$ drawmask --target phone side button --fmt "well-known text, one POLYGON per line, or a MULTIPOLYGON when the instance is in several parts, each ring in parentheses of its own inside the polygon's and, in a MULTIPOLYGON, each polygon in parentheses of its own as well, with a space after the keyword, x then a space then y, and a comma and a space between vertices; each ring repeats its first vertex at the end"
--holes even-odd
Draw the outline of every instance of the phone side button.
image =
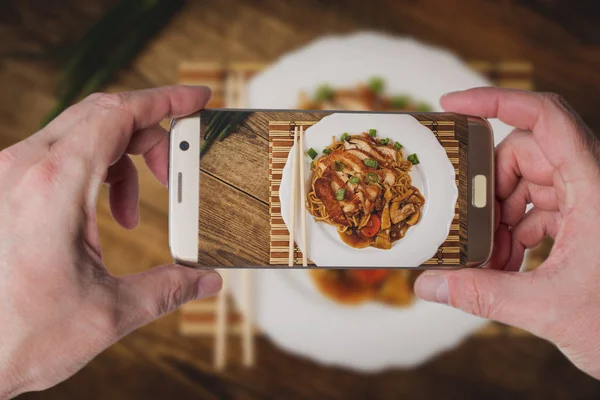
POLYGON ((479 208, 484 208, 487 203, 487 178, 483 175, 478 175, 473 178, 472 187, 472 203, 474 207, 479 208))

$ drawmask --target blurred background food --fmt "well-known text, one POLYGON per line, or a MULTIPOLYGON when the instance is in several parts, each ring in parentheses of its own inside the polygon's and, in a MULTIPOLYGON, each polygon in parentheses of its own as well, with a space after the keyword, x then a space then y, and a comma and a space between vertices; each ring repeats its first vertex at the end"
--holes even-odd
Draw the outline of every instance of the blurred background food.
POLYGON ((354 305, 369 301, 379 302, 399 307, 403 307, 411 304, 413 300, 413 283, 422 271, 394 270, 362 270, 314 269, 309 272, 313 280, 321 292, 331 299, 341 304, 348 305, 354 305))
MULTIPOLYGON (((269 62, 323 35, 374 29, 400 36, 406 35, 449 50, 466 60, 497 62, 523 61, 532 64, 533 86, 538 90, 562 93, 595 132, 600 132, 599 98, 600 34, 596 4, 591 0, 470 0, 451 2, 440 0, 390 0, 331 2, 315 0, 282 2, 274 0, 140 1, 99 0, 94 2, 25 0, 0 2, 0 88, 0 150, 28 136, 70 103, 95 90, 122 91, 176 83, 180 64, 190 61, 223 62, 269 62)), ((600 385, 573 367, 553 345, 528 335, 503 335, 501 327, 491 336, 480 335, 414 369, 388 371, 368 375, 320 365, 278 349, 266 338, 258 337, 256 367, 245 370, 238 361, 239 344, 231 342, 229 369, 217 373, 212 367, 213 338, 183 336, 178 330, 178 316, 173 314, 134 333, 103 353, 73 378, 44 393, 24 395, 24 398, 227 398, 433 398, 442 395, 454 398, 600 398, 600 385)), ((136 158, 142 182, 141 226, 128 233, 113 223, 104 190, 97 210, 106 264, 114 274, 135 273, 170 261, 167 237, 167 194, 136 158)), ((321 103, 335 90, 349 93, 351 98, 379 86, 368 77, 355 88, 323 88, 321 93, 299 93, 299 104, 321 103)), ((529 254, 524 268, 533 270, 548 254, 552 242, 548 240, 529 254)), ((416 98, 413 107, 422 107, 416 98)))
POLYGON ((321 85, 312 95, 305 92, 300 92, 298 106, 299 109, 315 110, 362 110, 383 111, 424 112, 432 111, 432 107, 427 103, 418 101, 406 94, 390 94, 387 89, 383 78, 377 76, 373 76, 366 82, 360 82, 353 88, 339 88, 333 87, 326 83, 321 85))

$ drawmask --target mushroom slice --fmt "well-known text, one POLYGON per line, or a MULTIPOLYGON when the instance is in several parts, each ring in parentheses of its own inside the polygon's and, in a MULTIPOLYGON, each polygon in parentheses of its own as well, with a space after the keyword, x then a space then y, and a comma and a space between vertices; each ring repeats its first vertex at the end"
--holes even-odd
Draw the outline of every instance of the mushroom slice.
POLYGON ((410 203, 406 204, 400 210, 400 201, 393 201, 390 209, 392 222, 395 224, 404 220, 408 217, 413 214, 417 211, 414 205, 410 203))
POLYGON ((420 216, 420 211, 417 210, 414 214, 413 214, 406 220, 406 224, 410 226, 414 226, 418 221, 420 216))

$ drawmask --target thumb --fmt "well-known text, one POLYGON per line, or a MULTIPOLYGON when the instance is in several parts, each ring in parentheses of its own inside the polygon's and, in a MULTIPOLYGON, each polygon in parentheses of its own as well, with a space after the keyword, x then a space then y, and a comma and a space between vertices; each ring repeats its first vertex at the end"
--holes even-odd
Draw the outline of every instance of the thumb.
POLYGON ((539 313, 539 309, 536 305, 544 304, 544 300, 540 298, 544 291, 541 287, 542 283, 535 278, 539 275, 535 271, 528 273, 511 272, 488 269, 464 269, 451 271, 428 271, 420 275, 415 284, 415 293, 424 300, 447 304, 471 314, 487 319, 491 319, 527 330, 535 334, 540 334, 544 328, 543 313, 539 313))
POLYGON ((222 280, 219 274, 213 270, 201 270, 175 265, 164 265, 141 273, 118 278, 117 303, 117 323, 120 333, 124 335, 165 315, 177 309, 191 300, 210 297, 218 293, 222 286, 222 280))

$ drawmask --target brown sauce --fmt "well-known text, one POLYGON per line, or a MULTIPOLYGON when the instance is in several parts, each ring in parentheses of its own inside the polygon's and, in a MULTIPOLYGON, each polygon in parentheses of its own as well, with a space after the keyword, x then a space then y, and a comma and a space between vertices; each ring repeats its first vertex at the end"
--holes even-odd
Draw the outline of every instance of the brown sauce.
POLYGON ((343 232, 338 231, 338 235, 339 235, 342 241, 351 247, 359 249, 369 247, 374 241, 374 237, 368 238, 370 237, 365 237, 356 232, 350 234, 343 232))

